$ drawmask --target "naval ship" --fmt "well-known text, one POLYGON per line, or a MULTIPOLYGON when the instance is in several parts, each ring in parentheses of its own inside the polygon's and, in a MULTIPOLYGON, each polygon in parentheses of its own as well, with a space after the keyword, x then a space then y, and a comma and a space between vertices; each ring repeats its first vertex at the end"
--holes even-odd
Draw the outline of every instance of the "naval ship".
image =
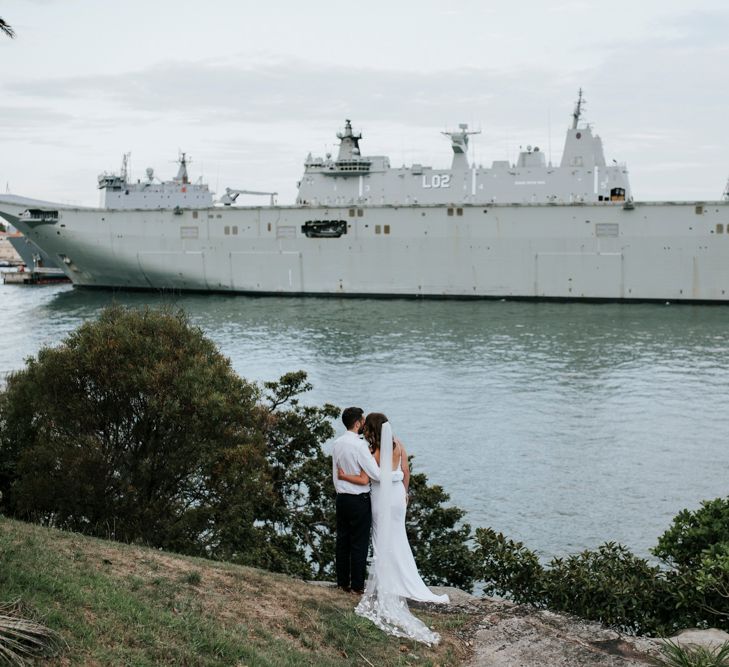
POLYGON ((162 182, 148 168, 145 180, 131 182, 125 166, 120 174, 104 173, 97 179, 102 201, 97 209, 44 204, 12 209, 0 200, 0 213, 59 265, 77 287, 89 287, 297 295, 727 302, 729 297, 729 193, 714 201, 635 201, 625 164, 606 161, 601 139, 583 119, 584 103, 581 90, 566 135, 560 163, 552 165, 538 147, 527 146, 514 162, 498 160, 485 167, 468 160, 470 131, 465 123, 445 134, 452 148, 452 166, 443 170, 420 164, 395 168, 386 156, 361 153, 362 134, 355 133, 349 120, 338 134, 338 155, 307 156, 294 205, 278 205, 275 193, 229 189, 216 201, 206 184, 190 182, 184 153, 175 179, 162 182), (238 206, 240 193, 268 195, 270 200, 259 206, 238 206))

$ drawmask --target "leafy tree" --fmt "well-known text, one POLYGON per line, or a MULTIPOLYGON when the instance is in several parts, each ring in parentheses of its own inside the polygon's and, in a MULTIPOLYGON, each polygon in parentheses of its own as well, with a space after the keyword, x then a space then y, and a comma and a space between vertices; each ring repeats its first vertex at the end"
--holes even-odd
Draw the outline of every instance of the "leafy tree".
POLYGON ((173 314, 149 310, 138 312, 115 307, 104 311, 98 321, 84 324, 57 348, 46 348, 26 363, 26 368, 11 375, 0 400, 0 490, 11 514, 87 533, 185 551, 199 551, 215 543, 220 516, 231 504, 242 503, 240 521, 247 526, 268 506, 267 475, 256 387, 242 380, 199 329, 190 326, 182 313, 173 314), (233 472, 237 477, 233 488, 229 483, 233 472))
POLYGON ((339 409, 328 404, 320 408, 301 405, 299 396, 312 388, 303 371, 285 374, 278 382, 267 382, 260 407, 263 417, 261 428, 264 438, 270 496, 267 506, 257 517, 257 530, 262 537, 255 552, 244 553, 246 543, 230 539, 214 555, 230 560, 238 560, 269 569, 304 577, 327 578, 333 570, 334 550, 334 496, 331 484, 331 464, 320 445, 335 434, 329 419, 339 415, 339 409))

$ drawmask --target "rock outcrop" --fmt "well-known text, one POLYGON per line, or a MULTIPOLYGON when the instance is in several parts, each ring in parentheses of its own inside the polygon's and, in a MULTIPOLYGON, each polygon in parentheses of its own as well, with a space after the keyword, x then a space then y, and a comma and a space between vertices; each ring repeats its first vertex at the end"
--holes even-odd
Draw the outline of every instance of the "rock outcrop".
POLYGON ((448 593, 452 602, 448 611, 473 615, 474 619, 469 638, 465 638, 473 652, 472 657, 465 663, 467 667, 609 667, 641 667, 655 664, 653 659, 659 652, 659 643, 652 639, 624 636, 598 624, 501 600, 471 596, 457 589, 432 588, 437 594, 448 593))
POLYGON ((708 649, 715 649, 729 641, 729 633, 716 629, 687 629, 668 639, 677 644, 684 646, 701 646, 708 649))

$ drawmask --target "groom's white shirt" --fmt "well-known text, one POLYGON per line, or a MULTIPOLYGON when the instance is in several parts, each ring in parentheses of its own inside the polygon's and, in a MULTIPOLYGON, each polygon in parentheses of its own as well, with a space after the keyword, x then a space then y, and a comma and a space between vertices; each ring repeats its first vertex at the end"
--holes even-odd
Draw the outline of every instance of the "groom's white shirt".
POLYGON ((333 482, 337 493, 356 494, 368 493, 370 489, 370 484, 360 485, 338 479, 338 468, 341 467, 345 473, 358 476, 363 469, 372 480, 379 481, 380 470, 366 443, 362 438, 351 431, 347 431, 334 442, 332 453, 332 468, 333 482))

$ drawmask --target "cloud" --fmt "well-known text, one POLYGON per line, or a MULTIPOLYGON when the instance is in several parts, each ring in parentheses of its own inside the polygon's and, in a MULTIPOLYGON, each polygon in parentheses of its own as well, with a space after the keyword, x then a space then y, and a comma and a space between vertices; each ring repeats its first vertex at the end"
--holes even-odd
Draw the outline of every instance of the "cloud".
POLYGON ((72 122, 74 116, 44 107, 21 106, 17 107, 9 106, 2 106, 0 109, 0 131, 7 129, 13 130, 52 126, 59 123, 64 124, 72 122))
POLYGON ((380 120, 402 120, 404 114, 426 122, 451 116, 460 109, 482 109, 494 101, 493 90, 516 92, 545 77, 540 71, 525 72, 525 78, 515 87, 512 78, 489 68, 468 68, 421 73, 335 66, 324 67, 303 61, 282 60, 245 66, 228 63, 160 63, 136 72, 17 82, 5 85, 10 92, 26 97, 58 100, 90 99, 132 111, 167 114, 173 117, 197 115, 214 122, 266 121, 285 119, 302 121, 345 116, 356 112, 359 117, 380 120))
POLYGON ((675 33, 673 37, 666 40, 671 44, 696 49, 705 49, 709 47, 726 45, 726 36, 729 29, 729 10, 708 11, 704 10, 694 10, 664 22, 665 26, 671 28, 675 33))

